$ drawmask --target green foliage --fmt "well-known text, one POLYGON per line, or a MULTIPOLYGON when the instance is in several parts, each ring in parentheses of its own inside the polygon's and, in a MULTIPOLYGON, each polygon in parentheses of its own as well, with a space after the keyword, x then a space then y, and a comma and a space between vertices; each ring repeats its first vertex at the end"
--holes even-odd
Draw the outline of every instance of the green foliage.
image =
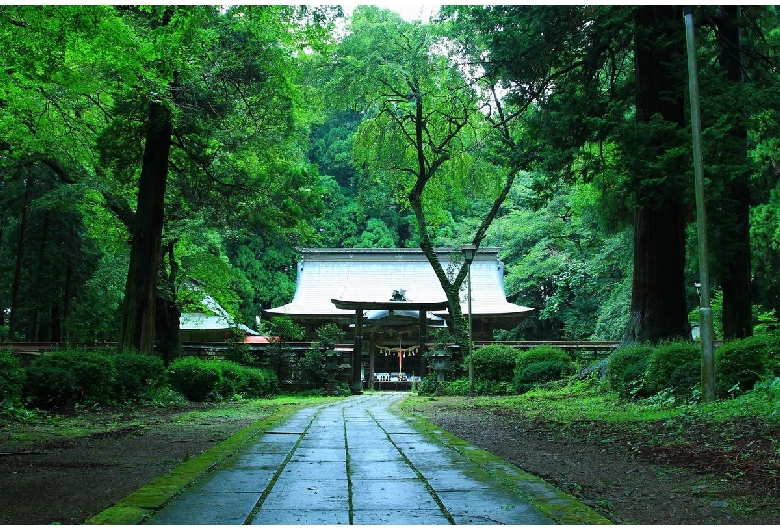
POLYGON ((573 374, 575 370, 574 364, 570 361, 556 360, 548 360, 529 364, 517 372, 513 382, 515 388, 518 393, 522 393, 527 391, 537 385, 560 380, 565 378, 573 374))
POLYGON ((298 380, 301 385, 306 388, 322 388, 325 384, 327 380, 327 374, 325 368, 325 356, 316 348, 312 348, 305 352, 304 356, 298 361, 298 380))
POLYGON ((767 363, 771 353, 773 342, 766 336, 757 336, 730 341, 715 349, 715 358, 716 390, 719 396, 734 394, 734 389, 739 393, 751 390, 756 383, 767 376, 767 363))
POLYGON ((572 358, 562 349, 553 346, 539 345, 526 350, 517 351, 514 370, 515 376, 528 366, 537 362, 552 361, 572 362, 572 358))
POLYGON ((141 354, 98 351, 70 350, 66 351, 50 353, 36 359, 26 370, 26 381, 24 387, 24 400, 28 405, 44 409, 71 406, 78 404, 111 404, 119 402, 135 402, 146 398, 148 393, 162 388, 166 383, 163 363, 158 357, 141 354))
MULTIPOLYGON (((511 382, 515 366, 515 362, 518 351, 510 346, 497 344, 493 344, 473 350, 473 365, 475 382, 480 381, 503 382, 511 382)), ((467 357, 463 364, 464 370, 468 370, 469 358, 467 357)))
POLYGON ((624 398, 645 397, 649 395, 644 386, 645 375, 649 361, 650 355, 641 359, 634 363, 627 366, 623 374, 623 381, 622 390, 619 395, 624 398))
POLYGON ((673 389, 674 394, 679 397, 690 397, 696 389, 701 387, 701 361, 691 361, 677 367, 672 373, 670 379, 670 385, 673 389))
POLYGON ((346 333, 336 323, 329 323, 323 325, 316 329, 317 337, 320 343, 325 345, 326 347, 331 348, 340 343, 343 339, 346 333))
POLYGON ((12 405, 18 405, 21 401, 22 392, 26 375, 24 368, 20 366, 18 358, 9 350, 0 350, 0 403, 6 403, 12 405))
POLYGON ((628 397, 636 391, 637 387, 636 382, 641 380, 648 362, 649 357, 653 350, 652 346, 636 344, 632 344, 619 347, 611 354, 607 362, 606 381, 609 389, 616 392, 622 397, 628 397))
POLYGON ((266 396, 278 391, 278 381, 272 372, 262 369, 246 367, 230 361, 216 360, 204 360, 192 357, 185 357, 175 361, 168 367, 167 372, 168 379, 173 390, 179 392, 189 400, 199 402, 210 400, 231 399, 239 397, 246 398, 254 398, 266 396))
POLYGON ((434 395, 438 387, 438 381, 436 373, 428 373, 421 381, 417 388, 418 395, 434 395))
MULTIPOLYGON (((39 369, 44 369, 44 379, 52 377, 53 372, 65 371, 70 375, 63 380, 62 386, 55 383, 51 391, 56 396, 60 396, 66 400, 63 404, 72 404, 76 402, 95 403, 108 403, 115 397, 114 392, 116 377, 116 368, 112 360, 112 356, 102 352, 95 352, 78 350, 49 353, 34 360, 28 370, 28 382, 34 382, 40 385, 40 379, 36 373, 39 369)), ((36 401, 40 398, 47 402, 46 389, 38 387, 40 394, 29 392, 33 387, 28 385, 26 393, 32 401, 36 401)))
POLYGON ((149 391, 160 388, 166 383, 165 376, 165 368, 162 360, 156 356, 144 354, 124 353, 111 355, 111 360, 115 368, 114 389, 114 397, 122 401, 136 401, 146 396, 149 391))
POLYGON ((476 395, 509 395, 515 393, 515 389, 513 383, 510 381, 489 381, 474 381, 474 391, 476 395))
POLYGON ((26 380, 23 391, 23 398, 26 405, 33 408, 52 409, 69 406, 78 402, 79 390, 75 374, 71 370, 58 366, 34 365, 27 368, 26 380))
POLYGON ((650 394, 655 394, 671 386, 671 377, 675 370, 682 365, 700 360, 700 348, 698 344, 687 341, 678 341, 661 344, 654 349, 649 358, 644 381, 644 390, 650 394))
POLYGON ((221 379, 221 369, 219 361, 205 361, 192 357, 179 358, 171 364, 166 371, 171 388, 185 396, 189 401, 201 402, 214 395, 218 392, 221 379))
POLYGON ((469 382, 468 378, 460 378, 450 381, 441 382, 441 390, 444 395, 459 396, 465 396, 469 394, 469 382))
POLYGON ((336 392, 336 395, 343 397, 347 397, 352 395, 351 389, 349 384, 339 381, 334 381, 334 388, 336 392))

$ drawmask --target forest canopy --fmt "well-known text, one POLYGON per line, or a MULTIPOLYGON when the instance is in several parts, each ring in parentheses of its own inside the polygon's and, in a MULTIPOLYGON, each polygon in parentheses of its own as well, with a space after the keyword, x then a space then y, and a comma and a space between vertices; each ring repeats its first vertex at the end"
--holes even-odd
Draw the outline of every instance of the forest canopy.
MULTIPOLYGON (((261 309, 286 304, 294 294, 297 247, 422 248, 436 270, 434 247, 500 246, 508 301, 536 308, 535 314, 515 329, 498 333, 496 339, 542 339, 659 341, 690 336, 698 321, 698 266, 685 32, 682 9, 675 6, 445 6, 430 20, 408 22, 392 11, 363 5, 347 16, 339 6, 164 6, 0 6, 0 214, 0 341, 117 342, 121 349, 149 350, 154 341, 174 353, 180 313, 203 310, 203 292, 214 298, 237 323, 256 328, 261 309)), ((717 339, 739 338, 773 328, 780 303, 780 115, 778 14, 775 6, 704 6, 695 8, 711 272, 717 339)), ((456 300, 466 269, 454 278, 437 269, 444 290, 456 300)))

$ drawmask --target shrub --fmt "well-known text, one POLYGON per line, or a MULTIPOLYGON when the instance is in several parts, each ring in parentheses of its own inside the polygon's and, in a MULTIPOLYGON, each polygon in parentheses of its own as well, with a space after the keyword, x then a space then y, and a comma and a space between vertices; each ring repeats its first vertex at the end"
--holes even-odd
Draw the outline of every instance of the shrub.
POLYGON ((171 363, 166 372, 172 389, 179 392, 191 401, 200 402, 204 401, 210 396, 214 397, 219 391, 219 385, 221 381, 221 370, 218 361, 206 361, 192 357, 183 357, 171 363))
POLYGON ((26 378, 23 390, 23 399, 26 405, 34 408, 49 409, 68 406, 76 403, 79 396, 78 384, 74 375, 71 371, 63 367, 34 364, 26 369, 26 378))
POLYGON ((116 373, 114 384, 114 394, 117 399, 136 401, 150 391, 163 385, 165 381, 165 369, 162 359, 152 355, 128 353, 113 354, 110 358, 115 367, 116 373))
POLYGON ((18 358, 14 355, 12 351, 0 350, 0 402, 7 402, 13 405, 19 404, 21 400, 23 386, 25 379, 25 370, 20 366, 18 358))
POLYGON ((25 397, 35 403, 56 403, 60 405, 69 405, 82 402, 93 403, 110 403, 114 396, 114 387, 116 379, 116 369, 110 355, 99 352, 69 350, 47 354, 36 359, 27 370, 27 377, 29 384, 25 386, 25 397), (62 383, 53 376, 57 373, 62 376, 62 383), (46 384, 52 385, 47 389, 46 384))
POLYGON ((468 378, 460 378, 452 381, 448 381, 442 382, 442 393, 446 395, 461 396, 467 396, 469 393, 469 382, 468 378))
POLYGON ((644 380, 649 360, 649 356, 630 365, 624 370, 619 391, 620 396, 624 398, 641 397, 647 397, 651 394, 644 389, 644 380))
POLYGON ((682 365, 696 361, 700 358, 700 348, 697 343, 686 341, 676 341, 659 345, 654 349, 649 358, 644 381, 644 390, 651 394, 657 393, 671 386, 671 378, 673 371, 682 365))
POLYGON ((622 397, 629 397, 636 386, 632 384, 637 380, 636 373, 630 374, 630 378, 625 378, 628 368, 634 366, 635 371, 638 362, 642 367, 639 376, 639 380, 642 377, 649 357, 653 350, 652 346, 637 344, 628 345, 621 346, 612 353, 608 359, 605 378, 609 389, 616 392, 622 397))
POLYGON ((240 392, 249 398, 266 397, 278 391, 279 386, 276 374, 269 370, 256 368, 245 368, 244 378, 244 386, 240 392))
POLYGON ((437 374, 433 373, 429 373, 422 379, 417 389, 418 395, 431 395, 435 394, 438 386, 437 374))
POLYGON ((526 392, 536 385, 559 380, 564 378, 573 374, 575 370, 575 366, 571 361, 555 360, 548 360, 530 364, 521 370, 515 377, 515 388, 520 393, 526 392))
POLYGON ((559 348, 555 347, 541 345, 543 346, 536 346, 527 350, 522 350, 516 353, 513 383, 516 389, 518 386, 518 377, 523 370, 532 364, 548 361, 558 361, 570 363, 572 359, 566 352, 559 348))
POLYGON ((228 398, 232 397, 237 394, 241 394, 245 397, 254 397, 247 394, 248 369, 240 365, 230 361, 223 361, 219 363, 219 370, 220 380, 217 389, 217 395, 228 398))
POLYGON ((742 392, 751 390, 756 383, 768 375, 768 360, 770 356, 770 343, 765 335, 729 341, 717 348, 715 354, 716 392, 722 396, 727 395, 732 388, 737 387, 742 392))
MULTIPOLYGON (((472 352, 474 375, 474 381, 512 382, 513 372, 515 365, 515 361, 518 351, 510 346, 498 344, 495 344, 476 349, 472 352)), ((463 369, 468 370, 469 361, 467 356, 463 369)))
POLYGON ((230 361, 224 361, 204 360, 192 357, 186 357, 177 360, 169 366, 167 372, 169 381, 172 389, 180 393, 189 400, 198 402, 223 398, 231 398, 236 395, 251 398, 267 396, 278 390, 278 380, 272 370, 246 367, 230 361))
POLYGON ((676 396, 690 396, 692 392, 701 382, 701 361, 692 361, 678 366, 672 373, 670 379, 670 384, 676 396))

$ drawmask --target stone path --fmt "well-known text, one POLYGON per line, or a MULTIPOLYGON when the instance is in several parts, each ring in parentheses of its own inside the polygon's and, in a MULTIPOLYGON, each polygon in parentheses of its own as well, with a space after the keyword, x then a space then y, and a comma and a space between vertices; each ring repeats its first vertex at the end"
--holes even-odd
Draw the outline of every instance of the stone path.
POLYGON ((263 434, 238 454, 175 497, 144 524, 197 524, 220 525, 258 524, 356 525, 554 524, 553 520, 465 456, 415 430, 410 422, 392 412, 392 406, 404 397, 404 393, 378 393, 351 397, 334 404, 302 410, 272 430, 263 434))

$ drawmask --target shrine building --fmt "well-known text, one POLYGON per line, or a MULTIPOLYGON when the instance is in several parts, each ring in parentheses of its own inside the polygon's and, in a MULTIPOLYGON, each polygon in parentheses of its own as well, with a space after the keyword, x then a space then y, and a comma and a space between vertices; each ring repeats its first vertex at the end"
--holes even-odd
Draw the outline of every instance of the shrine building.
MULTIPOLYGON (((421 249, 308 249, 301 249, 302 257, 297 267, 296 291, 291 303, 263 311, 263 317, 287 316, 306 329, 307 339, 316 340, 316 329, 327 323, 335 323, 347 332, 346 339, 354 343, 353 352, 361 352, 359 363, 353 362, 353 391, 375 379, 411 380, 425 375, 426 367, 422 358, 432 330, 452 326, 446 295, 432 267, 421 249)), ((507 302, 504 289, 504 265, 498 258, 498 248, 479 248, 471 265, 471 312, 473 341, 492 340, 494 329, 512 329, 534 309, 507 302)), ((445 271, 454 276, 465 263, 460 249, 436 249, 437 257, 445 271)), ((467 279, 461 287, 460 305, 464 316, 468 316, 467 279)))

